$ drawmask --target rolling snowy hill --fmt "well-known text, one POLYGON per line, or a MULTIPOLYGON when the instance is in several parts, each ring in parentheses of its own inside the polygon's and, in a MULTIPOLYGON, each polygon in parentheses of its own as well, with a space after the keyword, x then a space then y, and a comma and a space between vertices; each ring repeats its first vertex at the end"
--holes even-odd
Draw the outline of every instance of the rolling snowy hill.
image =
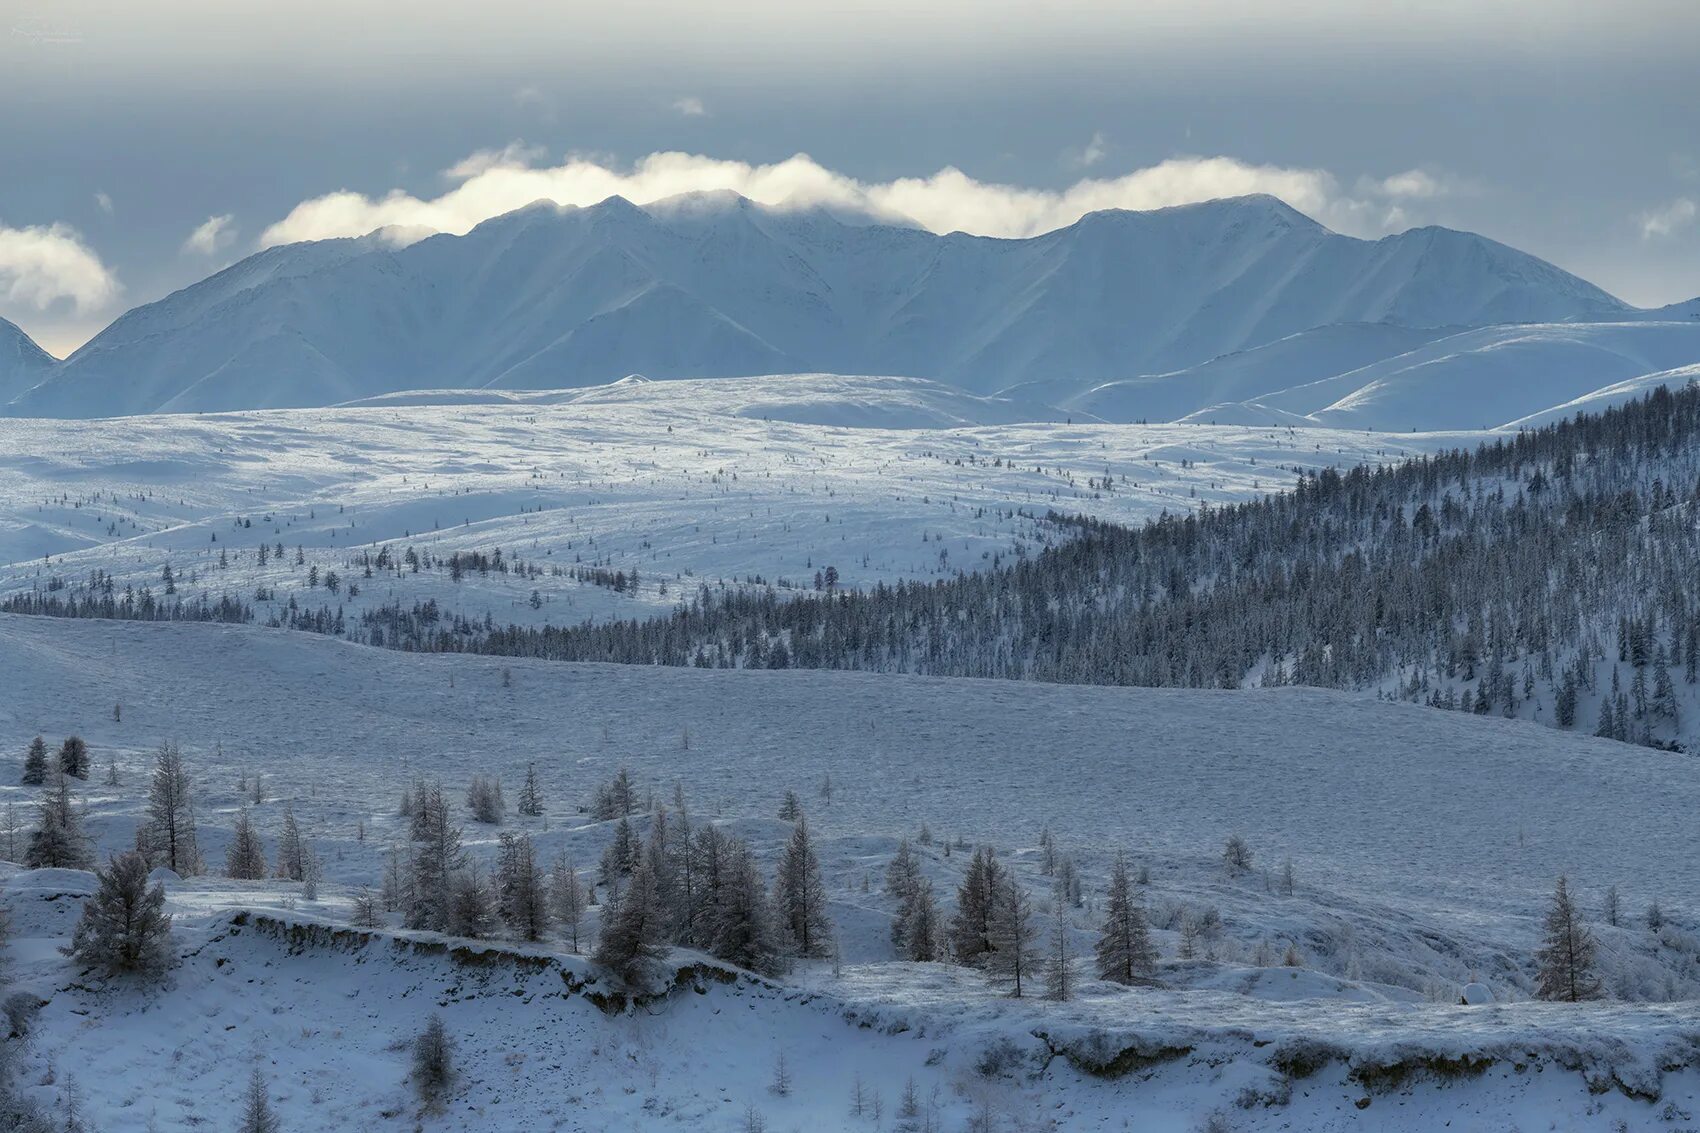
MULTIPOLYGON (((1570 1130, 1671 1129, 1662 1114, 1697 1104, 1693 1007, 1700 967, 1689 860, 1700 802, 1681 755, 1320 691, 1184 692, 825 673, 714 672, 402 654, 258 628, 70 622, 0 615, 0 730, 15 747, 37 731, 86 737, 100 773, 84 788, 87 829, 103 851, 128 847, 146 806, 148 764, 161 741, 179 741, 193 774, 201 852, 219 863, 245 801, 271 852, 287 807, 325 865, 325 886, 313 897, 297 882, 168 877, 175 961, 161 989, 92 985, 58 952, 91 882, 82 872, 0 870, 13 919, 12 978, 39 998, 22 1078, 44 1103, 75 1089, 99 1128, 229 1126, 251 1067, 260 1065, 289 1129, 414 1129, 404 1042, 433 1011, 448 1020, 464 1077, 450 1112, 426 1128, 742 1131, 753 1108, 781 1129, 870 1130, 849 1108, 855 1078, 891 1112, 910 1077, 947 1130, 989 1107, 1000 1130, 1121 1130, 1192 1133, 1220 1109, 1239 1131, 1509 1129, 1536 1113, 1571 1113, 1570 1130), (579 989, 602 976, 558 939, 518 946, 349 927, 355 886, 377 883, 390 845, 408 836, 394 801, 414 776, 438 777, 456 793, 474 773, 516 780, 534 762, 545 786, 547 815, 466 826, 467 848, 488 867, 499 831, 527 831, 547 859, 563 849, 588 867, 614 832, 578 809, 621 766, 662 798, 679 782, 696 821, 748 837, 769 874, 791 826, 773 817, 787 788, 805 797, 844 963, 804 962, 781 981, 698 977, 637 1011, 597 1011, 579 989), (887 930, 895 903, 879 881, 899 838, 934 831, 918 854, 941 898, 954 893, 967 855, 944 849, 947 837, 996 844, 1001 860, 1052 909, 1036 846, 1047 825, 1083 871, 1092 903, 1063 914, 1077 935, 1081 988, 1071 1002, 1016 1001, 972 970, 895 961, 887 930), (1616 1003, 1572 1006, 1528 1001, 1529 967, 1552 877, 1563 870, 1593 912, 1611 884, 1635 918, 1595 927, 1616 1003), (1117 849, 1151 872, 1139 895, 1154 921, 1164 986, 1124 990, 1089 977, 1103 874, 1117 849), (1270 871, 1290 857, 1299 880, 1285 895, 1261 868, 1237 877, 1224 871, 1219 847, 1228 831, 1243 833, 1270 871), (1178 927, 1208 909, 1221 926, 1186 960, 1178 927), (1464 980, 1486 980, 1498 1003, 1469 1009, 1456 1004, 1464 980), (1648 932, 1638 915, 1655 898, 1665 904, 1665 930, 1648 932), (787 1095, 769 1089, 782 1052, 797 1078, 787 1095), (253 805, 238 785, 264 774, 266 801, 253 805), (1295 966, 1263 958, 1271 945, 1301 950, 1295 966), (1634 831, 1634 837, 1579 837, 1579 830, 1634 831)), ((0 796, 24 809, 26 790, 0 784, 0 796)))
POLYGON ((321 405, 419 388, 548 389, 605 383, 634 372, 661 379, 814 371, 922 375, 981 393, 1033 381, 1099 382, 1182 368, 1331 323, 1383 323, 1412 328, 1609 318, 1628 309, 1612 296, 1542 261, 1475 235, 1430 227, 1370 242, 1337 235, 1271 197, 1247 197, 1145 212, 1102 212, 1030 240, 1002 240, 846 221, 823 211, 779 211, 727 194, 702 194, 639 208, 617 197, 587 209, 538 204, 486 222, 463 236, 439 235, 398 250, 376 236, 271 249, 117 321, 7 408, 12 415, 72 417, 321 405))
POLYGON ((1345 431, 1056 424, 1057 413, 914 379, 804 376, 641 383, 556 392, 458 391, 401 395, 353 407, 93 421, 0 420, 0 595, 100 569, 121 586, 158 587, 167 563, 182 577, 181 594, 268 592, 267 610, 334 601, 354 616, 373 602, 432 599, 467 618, 560 623, 665 611, 700 584, 768 583, 809 588, 814 573, 831 564, 847 587, 953 575, 1044 544, 1048 510, 1129 522, 1290 486, 1299 469, 1375 462, 1472 442, 1453 434, 1383 437, 1345 431), (361 557, 387 547, 441 556, 497 550, 537 565, 542 575, 474 571, 452 581, 445 568, 365 581, 361 557), (616 591, 572 571, 640 571, 644 582, 616 591), (333 570, 361 587, 359 596, 307 584, 333 570), (258 544, 286 547, 260 563, 258 544))

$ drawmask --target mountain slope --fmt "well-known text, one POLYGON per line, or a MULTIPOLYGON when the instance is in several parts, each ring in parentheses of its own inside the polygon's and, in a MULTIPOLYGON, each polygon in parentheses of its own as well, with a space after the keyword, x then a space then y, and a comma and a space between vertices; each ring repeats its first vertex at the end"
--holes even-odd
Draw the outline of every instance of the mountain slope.
POLYGON ((541 389, 600 384, 634 371, 665 379, 784 372, 882 373, 936 378, 979 393, 1054 377, 1091 383, 1181 368, 1331 323, 1363 322, 1415 327, 1605 318, 1627 309, 1615 298, 1553 266, 1478 236, 1431 228, 1369 242, 1338 235, 1270 197, 1251 197, 1145 212, 1103 212, 1034 239, 1002 240, 846 221, 821 211, 783 211, 727 194, 697 194, 639 208, 617 197, 586 209, 537 204, 482 224, 464 236, 437 236, 398 250, 378 237, 271 249, 186 290, 124 316, 8 409, 13 415, 90 416, 311 405, 421 388, 541 389))
POLYGON ((0 318, 0 404, 10 400, 44 379, 55 364, 55 360, 35 343, 23 330, 7 320, 0 318))
POLYGON ((1645 378, 1644 387, 1670 383, 1652 376, 1700 361, 1700 322, 1639 322, 1546 324, 1478 328, 1446 336, 1407 352, 1354 369, 1225 404, 1213 405, 1183 417, 1182 421, 1252 424, 1297 424, 1399 431, 1468 427, 1490 428, 1539 416, 1554 420, 1573 414, 1578 406, 1561 413, 1558 409, 1605 386, 1645 378))

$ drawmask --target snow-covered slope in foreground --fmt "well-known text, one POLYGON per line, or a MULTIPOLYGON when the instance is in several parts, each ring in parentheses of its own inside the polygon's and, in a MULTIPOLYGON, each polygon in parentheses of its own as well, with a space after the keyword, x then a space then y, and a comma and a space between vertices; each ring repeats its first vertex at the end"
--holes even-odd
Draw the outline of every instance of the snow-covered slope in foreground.
MULTIPOLYGON (((1605 885, 1618 884, 1628 910, 1663 901, 1669 931, 1599 927, 1610 986, 1641 997, 1696 994, 1692 864, 1700 791, 1684 757, 1518 725, 1319 692, 1201 693, 802 673, 638 669, 375 652, 321 638, 231 627, 120 624, 0 617, 0 734, 81 732, 118 786, 88 785, 89 829, 106 850, 130 844, 153 746, 178 739, 195 774, 202 852, 221 860, 244 776, 265 772, 268 800, 253 811, 269 847, 288 804, 324 860, 329 883, 313 902, 294 883, 170 882, 179 960, 162 990, 95 990, 50 949, 69 930, 87 875, 25 872, 8 880, 17 979, 44 999, 26 1066, 34 1091, 52 1098, 72 1075, 101 1128, 229 1126, 256 1058, 292 1130, 413 1129, 403 1043, 436 1010, 458 1038, 463 1078, 451 1110, 425 1129, 742 1130, 752 1105, 777 1129, 862 1130, 874 1123, 848 1114, 854 1079, 880 1095, 888 1121, 908 1077, 950 1130, 990 1106, 1000 1129, 1195 1131, 1217 1109, 1238 1130, 1672 1129, 1699 1105, 1693 1002, 1565 1007, 1525 1002, 1528 963, 1553 875, 1567 871, 1591 916, 1605 885), (751 839, 767 864, 790 827, 771 818, 786 788, 805 796, 845 957, 843 977, 806 963, 782 986, 699 979, 702 989, 606 1017, 575 991, 588 969, 571 956, 525 964, 233 920, 243 906, 280 921, 347 921, 350 884, 377 880, 388 844, 406 833, 394 799, 413 776, 439 777, 454 791, 476 772, 513 782, 534 761, 545 786, 548 818, 522 821, 547 858, 563 848, 587 864, 611 834, 573 809, 621 765, 665 797, 678 779, 700 820, 727 822, 751 839), (974 972, 892 962, 880 873, 900 834, 994 842, 1021 880, 1043 894, 1034 845, 1045 824, 1080 863, 1093 899, 1115 849, 1152 871, 1140 899, 1153 911, 1167 990, 1125 992, 1085 978, 1073 1003, 1011 1002, 974 972), (1272 892, 1260 872, 1231 878, 1219 864, 1222 836, 1237 829, 1270 866, 1291 856, 1299 884, 1291 897, 1272 892), (1177 960, 1176 910, 1219 909, 1223 927, 1193 961, 1177 960), (1486 1009, 1453 1006, 1459 982, 1485 978, 1502 1002, 1486 1009), (1252 953, 1267 941, 1300 949, 1302 967, 1258 966, 1252 953), (794 1078, 788 1097, 768 1092, 781 1052, 794 1078)), ((938 892, 953 893, 965 857, 921 847, 938 892)), ((468 842, 487 861, 497 829, 471 825, 468 842)), ((1079 955, 1090 943, 1091 908, 1073 913, 1079 955)))
POLYGON ((273 248, 116 321, 6 410, 14 415, 91 416, 322 405, 420 387, 543 389, 604 383, 634 372, 665 379, 810 371, 901 374, 934 378, 980 392, 1051 379, 1098 382, 1183 367, 1322 325, 1367 321, 1417 327, 1601 318, 1629 310, 1609 294, 1540 260, 1475 235, 1430 227, 1367 242, 1334 233, 1271 197, 1248 197, 1145 212, 1100 211, 1062 229, 1025 240, 1002 240, 845 221, 822 211, 770 209, 727 194, 703 194, 637 207, 617 197, 585 209, 539 204, 487 221, 463 236, 437 236, 398 250, 376 237, 273 248))

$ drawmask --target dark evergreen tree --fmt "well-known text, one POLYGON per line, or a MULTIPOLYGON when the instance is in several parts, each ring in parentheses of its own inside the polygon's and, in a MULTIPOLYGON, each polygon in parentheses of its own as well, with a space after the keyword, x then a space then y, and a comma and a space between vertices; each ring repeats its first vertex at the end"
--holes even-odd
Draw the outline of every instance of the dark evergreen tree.
POLYGON ((994 930, 995 908, 1005 877, 991 847, 981 847, 974 852, 958 890, 956 911, 949 924, 948 941, 953 958, 959 963, 983 968, 995 950, 994 930))
POLYGON ((67 774, 77 779, 88 780, 91 770, 91 757, 87 744, 80 736, 72 735, 63 741, 59 754, 59 766, 67 774))
POLYGON ((47 749, 44 737, 38 735, 30 743, 27 749, 20 780, 22 785, 40 785, 45 782, 48 770, 47 749))

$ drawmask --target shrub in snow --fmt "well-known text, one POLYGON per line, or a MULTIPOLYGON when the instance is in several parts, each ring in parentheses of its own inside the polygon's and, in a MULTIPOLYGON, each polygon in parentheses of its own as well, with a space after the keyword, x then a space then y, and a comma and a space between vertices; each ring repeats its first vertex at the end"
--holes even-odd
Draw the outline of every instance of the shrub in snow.
POLYGON ((412 1076, 415 1088, 428 1109, 439 1105, 451 1086, 454 1075, 452 1062, 453 1043, 440 1016, 433 1014, 413 1043, 412 1076))

